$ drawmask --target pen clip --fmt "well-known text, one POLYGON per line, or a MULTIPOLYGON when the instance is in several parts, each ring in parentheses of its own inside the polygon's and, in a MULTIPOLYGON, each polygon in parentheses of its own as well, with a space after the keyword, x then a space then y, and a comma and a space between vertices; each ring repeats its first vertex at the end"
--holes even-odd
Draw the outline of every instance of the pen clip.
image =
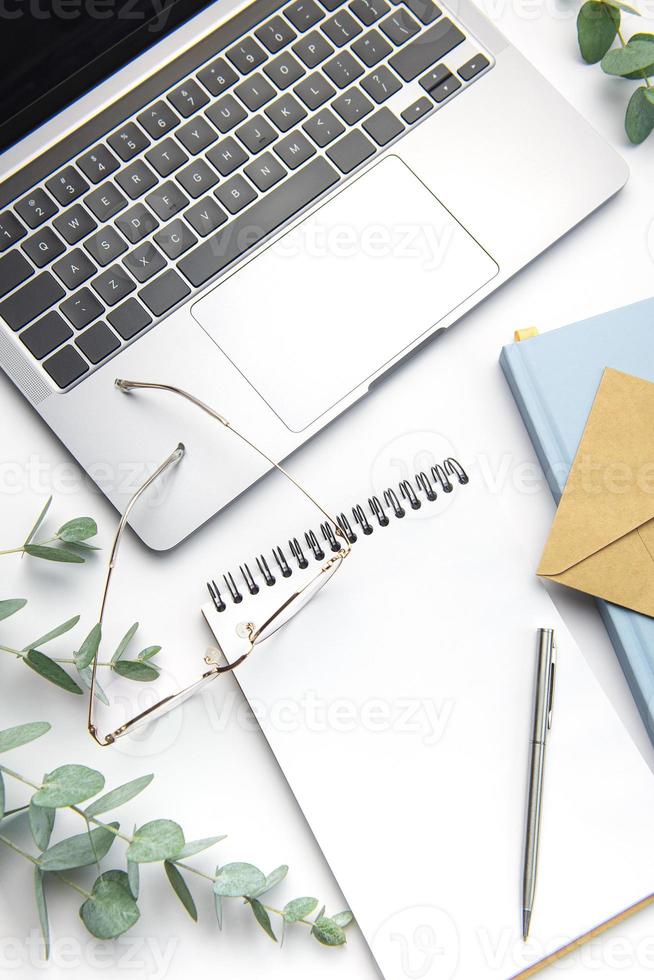
POLYGON ((548 720, 547 724, 548 730, 552 728, 553 710, 554 694, 556 675, 556 653, 557 649, 554 639, 552 641, 552 658, 550 666, 549 693, 548 716, 548 720))

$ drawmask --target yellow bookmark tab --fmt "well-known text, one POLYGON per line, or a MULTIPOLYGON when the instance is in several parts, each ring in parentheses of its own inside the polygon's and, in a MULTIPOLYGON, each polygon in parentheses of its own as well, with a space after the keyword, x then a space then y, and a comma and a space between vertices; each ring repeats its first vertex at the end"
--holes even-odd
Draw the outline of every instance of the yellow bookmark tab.
POLYGON ((529 339, 533 337, 538 336, 539 332, 537 328, 533 326, 514 331, 514 340, 517 342, 524 340, 529 339))

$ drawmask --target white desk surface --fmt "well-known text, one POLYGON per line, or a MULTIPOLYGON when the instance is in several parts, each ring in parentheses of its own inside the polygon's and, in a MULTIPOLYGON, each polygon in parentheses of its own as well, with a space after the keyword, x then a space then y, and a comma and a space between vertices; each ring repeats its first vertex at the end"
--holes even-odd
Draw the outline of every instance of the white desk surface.
MULTIPOLYGON (((534 323, 544 330, 652 295, 654 285, 654 208, 651 191, 654 166, 654 140, 636 149, 628 145, 623 130, 624 109, 631 86, 583 65, 576 50, 576 5, 562 0, 482 0, 480 6, 549 79, 626 157, 633 175, 622 193, 514 279, 422 357, 467 356, 474 379, 470 397, 484 403, 494 420, 491 454, 497 466, 508 465, 504 498, 536 563, 552 517, 553 503, 539 472, 531 446, 497 364, 498 352, 516 327, 534 323)), ((316 894, 333 913, 344 906, 337 886, 259 731, 247 723, 236 684, 228 680, 211 713, 201 701, 191 702, 159 738, 102 752, 86 737, 83 705, 8 662, 2 666, 2 727, 32 719, 50 719, 55 729, 45 740, 14 753, 14 765, 35 778, 62 762, 77 761, 102 768, 110 786, 154 770, 156 781, 141 798, 123 809, 123 821, 166 816, 180 821, 191 838, 226 832, 228 839, 196 863, 211 870, 212 861, 249 860, 268 870, 280 863, 290 864, 289 881, 279 888, 280 902, 302 894, 316 894)), ((249 978, 372 980, 378 975, 361 935, 351 928, 346 949, 324 949, 298 929, 290 931, 283 949, 275 948, 237 903, 227 912, 224 932, 217 932, 209 894, 193 884, 201 917, 196 926, 185 915, 157 867, 144 874, 142 919, 121 941, 103 946, 90 938, 77 919, 77 904, 62 887, 60 901, 50 903, 54 950, 48 977, 169 978, 223 976, 249 978)), ((87 513, 97 517, 105 547, 115 518, 110 507, 82 477, 77 466, 10 384, 1 379, 0 542, 6 548, 28 526, 48 492, 54 491, 53 521, 87 513)), ((205 598, 201 582, 215 571, 219 538, 212 524, 163 560, 128 543, 132 582, 156 581, 139 602, 143 621, 153 625, 174 662, 175 651, 202 652, 208 635, 196 611, 205 598)), ((79 612, 91 623, 102 572, 102 561, 70 569, 4 557, 1 568, 2 594, 34 597, 27 633, 35 633, 79 612)), ((644 980, 654 969, 654 910, 648 910, 543 974, 544 980, 563 971, 570 980, 617 975, 644 980)), ((43 976, 33 944, 36 924, 30 873, 21 860, 4 854, 0 903, 0 978, 43 976)), ((593 602, 555 589, 556 603, 653 769, 654 756, 593 602)), ((23 637, 19 616, 6 624, 9 637, 23 637)), ((436 976, 419 964, 412 976, 436 976)))

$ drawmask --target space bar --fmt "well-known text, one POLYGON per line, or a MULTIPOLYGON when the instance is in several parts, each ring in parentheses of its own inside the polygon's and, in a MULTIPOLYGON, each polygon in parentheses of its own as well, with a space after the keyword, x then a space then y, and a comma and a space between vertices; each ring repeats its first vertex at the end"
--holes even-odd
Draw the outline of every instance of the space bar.
POLYGON ((223 229, 212 236, 178 262, 178 268, 195 288, 202 285, 334 184, 340 179, 336 170, 323 158, 317 158, 269 193, 223 229))

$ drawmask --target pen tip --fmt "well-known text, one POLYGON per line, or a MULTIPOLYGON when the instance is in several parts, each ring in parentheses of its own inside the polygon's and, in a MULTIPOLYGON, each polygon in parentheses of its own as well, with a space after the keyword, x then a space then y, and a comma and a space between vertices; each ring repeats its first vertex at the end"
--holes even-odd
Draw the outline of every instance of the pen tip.
POLYGON ((527 909, 523 909, 523 941, 527 941, 530 926, 531 914, 531 910, 527 909))

